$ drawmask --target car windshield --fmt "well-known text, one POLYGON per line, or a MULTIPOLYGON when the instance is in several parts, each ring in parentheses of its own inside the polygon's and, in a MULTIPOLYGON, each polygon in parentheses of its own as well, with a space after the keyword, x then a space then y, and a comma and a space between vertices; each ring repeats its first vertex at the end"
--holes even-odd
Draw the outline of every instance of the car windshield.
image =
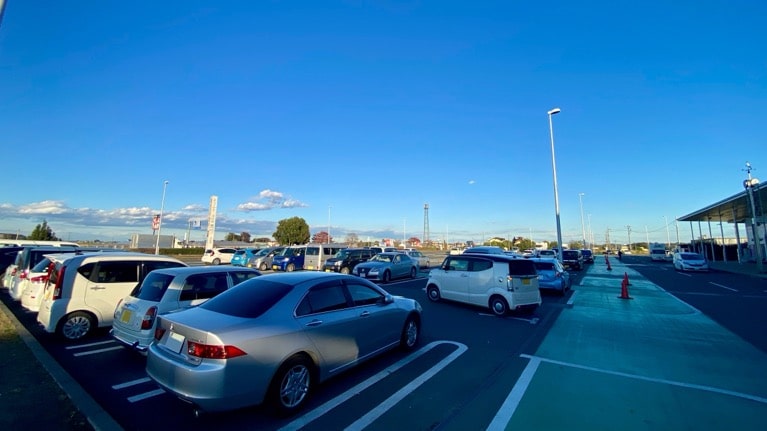
POLYGON ((682 253, 681 256, 683 260, 704 260, 703 256, 697 253, 682 253))
POLYGON ((391 262, 392 260, 393 255, 385 254, 378 254, 373 257, 370 261, 385 262, 391 262))
POLYGON ((583 256, 590 256, 592 255, 592 251, 590 250, 584 250, 581 252, 583 256))
POLYGON ((247 252, 244 250, 239 250, 235 251, 234 255, 236 255, 234 256, 243 255, 247 252))
POLYGON ((130 296, 140 299, 150 301, 159 302, 170 284, 174 278, 174 276, 151 271, 146 277, 144 281, 136 286, 131 293, 130 296))
POLYGON ((31 272, 41 273, 42 272, 46 272, 48 267, 51 262, 49 258, 44 258, 34 266, 31 270, 31 272))
POLYGON ((218 313, 245 318, 254 318, 258 317, 268 310, 293 289, 293 285, 254 278, 243 282, 205 302, 199 307, 218 313))
POLYGON ((350 254, 350 252, 346 250, 340 250, 333 256, 336 258, 343 259, 349 256, 350 254))
POLYGON ((551 262, 535 262, 535 266, 537 270, 542 271, 548 270, 549 271, 554 270, 554 264, 551 262))

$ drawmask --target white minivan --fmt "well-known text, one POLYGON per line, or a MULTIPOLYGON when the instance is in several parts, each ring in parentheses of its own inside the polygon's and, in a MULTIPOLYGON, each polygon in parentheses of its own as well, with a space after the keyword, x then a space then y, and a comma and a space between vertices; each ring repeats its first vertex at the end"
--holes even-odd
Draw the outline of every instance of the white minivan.
POLYGON ((528 259, 521 259, 503 255, 489 254, 468 254, 450 255, 446 257, 441 266, 430 271, 426 287, 427 296, 432 301, 449 300, 471 304, 490 309, 495 315, 502 316, 513 310, 517 310, 526 307, 538 307, 542 301, 539 289, 539 276, 534 263, 528 259))
POLYGON ((55 333, 67 340, 78 340, 88 335, 97 327, 111 327, 115 309, 119 301, 128 295, 152 270, 166 268, 188 266, 179 260, 167 256, 128 252, 103 253, 95 252, 78 255, 66 254, 46 255, 52 261, 37 319, 47 333, 55 333))

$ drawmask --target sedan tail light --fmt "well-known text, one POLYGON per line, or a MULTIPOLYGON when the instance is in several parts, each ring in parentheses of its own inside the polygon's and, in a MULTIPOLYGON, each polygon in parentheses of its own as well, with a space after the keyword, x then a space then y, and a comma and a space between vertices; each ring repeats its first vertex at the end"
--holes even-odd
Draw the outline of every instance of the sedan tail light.
POLYGON ((191 341, 187 341, 187 352, 189 355, 205 359, 229 359, 240 356, 246 355, 246 353, 237 347, 228 345, 208 345, 191 341))

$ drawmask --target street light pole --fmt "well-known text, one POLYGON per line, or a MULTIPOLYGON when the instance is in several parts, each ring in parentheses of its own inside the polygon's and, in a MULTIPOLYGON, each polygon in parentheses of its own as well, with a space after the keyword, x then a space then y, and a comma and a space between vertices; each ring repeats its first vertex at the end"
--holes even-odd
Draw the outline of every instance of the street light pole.
POLYGON ((582 197, 583 197, 585 193, 579 193, 580 209, 581 214, 582 232, 582 237, 583 241, 582 248, 588 248, 586 242, 585 226, 584 219, 583 206, 582 197))
POLYGON ((756 260, 758 271, 763 273, 763 264, 762 253, 758 229, 757 222, 757 218, 755 202, 753 192, 753 187, 759 183, 759 179, 752 178, 751 173, 752 168, 750 163, 746 161, 746 168, 748 176, 748 179, 743 182, 744 186, 746 190, 750 201, 751 217, 751 221, 754 243, 754 247, 756 254, 756 260))
POLYGON ((561 233, 560 212, 559 208, 558 191, 556 167, 553 128, 552 116, 560 112, 560 108, 555 108, 547 111, 549 122, 552 159, 553 182, 555 205, 556 219, 557 241, 559 252, 557 255, 558 260, 562 263, 562 253, 563 247, 561 233))
POLYGON ((166 189, 169 181, 165 180, 163 186, 163 191, 161 203, 161 208, 159 221, 158 226, 156 242, 155 247, 155 255, 159 255, 159 246, 161 230, 161 227, 163 219, 164 203, 166 193, 166 189))
POLYGON ((328 208, 328 223, 327 240, 328 245, 330 242, 330 238, 331 220, 331 210, 332 206, 329 205, 328 208))

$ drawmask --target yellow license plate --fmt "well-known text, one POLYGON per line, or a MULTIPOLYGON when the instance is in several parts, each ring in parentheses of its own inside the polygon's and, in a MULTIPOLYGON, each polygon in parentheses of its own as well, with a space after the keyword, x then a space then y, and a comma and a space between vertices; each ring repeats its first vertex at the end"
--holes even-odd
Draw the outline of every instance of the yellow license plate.
POLYGON ((522 279, 522 284, 525 285, 529 285, 530 283, 530 279, 522 279))
POLYGON ((124 323, 129 323, 131 318, 132 313, 131 311, 126 309, 122 311, 121 318, 120 320, 124 323))

